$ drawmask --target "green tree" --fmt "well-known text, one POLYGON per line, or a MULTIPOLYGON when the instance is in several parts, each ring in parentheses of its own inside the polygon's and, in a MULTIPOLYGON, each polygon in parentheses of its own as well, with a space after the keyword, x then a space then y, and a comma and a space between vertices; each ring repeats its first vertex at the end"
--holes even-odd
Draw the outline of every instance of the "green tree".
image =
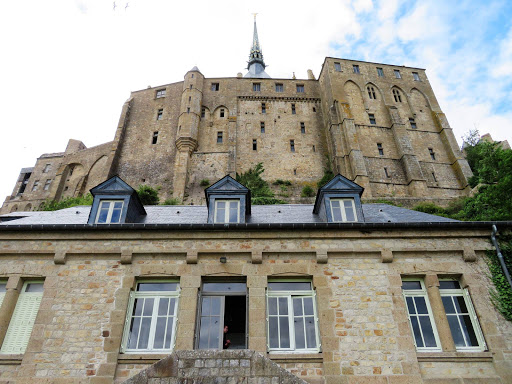
POLYGON ((245 172, 240 174, 236 173, 236 180, 251 190, 251 203, 254 205, 261 205, 282 204, 286 203, 285 201, 275 198, 273 192, 266 181, 261 178, 261 174, 265 171, 262 163, 258 163, 255 167, 251 168, 245 172))
POLYGON ((47 200, 42 203, 38 209, 40 211, 53 211, 67 208, 75 206, 86 205, 92 205, 93 198, 90 193, 84 196, 72 197, 63 199, 59 201, 51 200, 47 200))
POLYGON ((143 205, 158 205, 159 203, 158 191, 155 189, 149 186, 145 185, 140 185, 137 191, 140 200, 143 205))

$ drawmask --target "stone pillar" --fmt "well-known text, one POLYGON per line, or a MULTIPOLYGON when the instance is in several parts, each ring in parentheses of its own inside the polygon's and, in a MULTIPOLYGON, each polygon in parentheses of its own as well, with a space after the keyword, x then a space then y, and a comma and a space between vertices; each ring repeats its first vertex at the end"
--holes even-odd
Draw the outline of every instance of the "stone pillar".
POLYGON ((249 343, 248 348, 252 350, 266 354, 267 350, 267 341, 266 336, 267 332, 266 309, 266 297, 267 277, 250 275, 251 276, 247 276, 247 284, 249 291, 249 329, 247 330, 249 338, 249 343))
POLYGON ((427 188, 426 181, 422 173, 419 162, 415 154, 404 123, 403 122, 396 107, 392 106, 389 110, 392 125, 391 127, 398 154, 401 161, 409 188, 409 192, 412 196, 419 197, 427 196, 427 188))
POLYGON ((188 170, 190 157, 192 153, 197 147, 197 141, 189 137, 180 137, 176 142, 177 151, 176 156, 174 169, 173 190, 173 196, 181 201, 184 199, 185 191, 188 180, 188 170))
POLYGON ((440 295, 438 278, 436 274, 427 274, 424 281, 427 291, 427 293, 435 323, 438 333, 441 346, 444 352, 451 352, 456 351, 455 345, 451 333, 449 325, 442 300, 440 295))
POLYGON ((181 276, 180 281, 180 299, 179 308, 177 316, 178 322, 176 338, 175 350, 194 350, 194 336, 196 321, 198 291, 200 286, 201 280, 201 276, 181 276))
POLYGON ((229 116, 228 133, 228 151, 229 153, 227 174, 234 178, 236 177, 236 160, 237 138, 237 116, 229 116))
POLYGON ((13 276, 8 279, 6 286, 6 292, 2 304, 0 308, 0 346, 2 345, 13 313, 18 299, 19 294, 23 285, 23 280, 18 276, 13 276))

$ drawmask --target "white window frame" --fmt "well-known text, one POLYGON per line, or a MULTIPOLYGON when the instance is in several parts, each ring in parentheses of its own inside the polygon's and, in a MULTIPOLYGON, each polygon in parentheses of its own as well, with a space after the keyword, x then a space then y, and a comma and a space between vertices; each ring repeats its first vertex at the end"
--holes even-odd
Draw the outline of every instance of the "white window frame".
MULTIPOLYGON (((156 353, 169 352, 174 349, 176 337, 178 317, 180 290, 180 285, 178 280, 166 280, 161 279, 157 280, 138 280, 136 284, 136 290, 130 292, 130 297, 126 316, 121 349, 121 353, 156 353), (128 344, 130 333, 130 328, 135 302, 139 298, 155 298, 152 311, 150 329, 148 339, 148 348, 144 349, 133 349, 128 348, 128 344), (157 349, 153 348, 158 316, 159 301, 163 298, 175 299, 174 316, 166 316, 173 319, 173 323, 172 330, 173 334, 169 348, 165 348, 157 349), (177 283, 177 287, 176 291, 137 291, 140 283, 177 283)), ((140 335, 140 327, 139 329, 139 337, 140 335)))
POLYGON ((111 223, 112 213, 113 215, 114 207, 115 203, 120 202, 122 203, 121 208, 120 221, 113 224, 117 224, 121 222, 122 213, 124 206, 124 200, 109 200, 101 199, 98 205, 98 209, 96 215, 95 223, 98 223, 99 218, 101 211, 101 209, 104 203, 110 203, 107 216, 105 223, 99 223, 102 224, 107 224, 111 223))
POLYGON ((316 300, 316 292, 313 287, 312 279, 273 279, 268 281, 269 283, 280 282, 306 282, 311 284, 311 290, 298 291, 270 291, 267 287, 266 296, 266 309, 267 331, 267 350, 271 353, 289 353, 293 354, 308 353, 317 353, 321 351, 321 347, 318 320, 318 316, 316 300), (297 349, 295 345, 295 334, 293 304, 293 298, 304 298, 306 297, 312 297, 313 309, 313 314, 315 321, 315 332, 316 348, 309 348, 297 349), (289 332, 290 348, 271 348, 270 343, 269 298, 283 298, 287 298, 288 310, 288 326, 289 332))
POLYGON ((162 98, 166 96, 166 89, 160 89, 156 91, 156 98, 162 98))
MULTIPOLYGON (((438 352, 442 351, 442 349, 436 325, 434 319, 427 292, 425 286, 423 278, 416 278, 412 277, 406 278, 402 277, 402 282, 407 281, 419 281, 422 289, 412 290, 413 289, 407 290, 402 289, 402 295, 403 295, 409 324, 411 331, 411 335, 412 339, 417 351, 424 352, 438 352), (406 297, 424 297, 428 314, 430 321, 434 337, 436 343, 436 347, 419 347, 416 345, 416 341, 407 303, 406 297)), ((423 332, 421 327, 419 327, 420 332, 423 339, 423 332)))
POLYGON ((240 200, 238 199, 216 199, 215 201, 214 222, 215 223, 229 224, 230 223, 240 223, 240 200), (226 203, 226 206, 224 214, 224 221, 217 221, 217 217, 218 203, 222 202, 226 203), (229 219, 229 214, 231 206, 231 204, 236 204, 237 206, 237 221, 235 222, 230 222, 229 219))
POLYGON ((28 344, 39 309, 43 295, 43 291, 31 292, 25 292, 29 284, 39 284, 43 285, 45 281, 39 280, 28 280, 24 282, 21 290, 4 339, 0 351, 1 354, 23 354, 25 351, 28 344), (26 313, 22 316, 17 313, 24 310, 23 306, 28 306, 27 302, 32 302, 33 307, 30 311, 30 315, 27 319, 26 313), (23 336, 19 335, 25 333, 23 336))
POLYGON ((353 198, 330 198, 329 201, 330 208, 331 212, 332 222, 356 222, 358 221, 357 210, 356 212, 355 202, 353 198), (352 221, 348 221, 347 218, 344 203, 344 201, 351 201, 354 214, 354 220, 352 221), (339 201, 340 203, 340 208, 342 219, 341 221, 335 221, 334 218, 334 209, 332 203, 334 201, 339 201))
MULTIPOLYGON (((479 345, 477 346, 468 346, 464 347, 456 346, 456 350, 459 351, 470 352, 475 351, 479 352, 482 351, 487 350, 487 346, 473 305, 467 288, 462 288, 458 289, 439 289, 441 297, 450 297, 459 296, 464 298, 464 301, 468 311, 473 329, 479 345)), ((453 279, 445 278, 443 279, 439 279, 439 281, 457 281, 460 286, 460 281, 453 279)), ((463 332, 464 341, 468 344, 465 336, 463 332)), ((458 318, 459 325, 460 327, 460 318, 458 318)), ((449 316, 448 314, 445 315, 449 316)), ((450 330, 451 333, 451 327, 450 330)))

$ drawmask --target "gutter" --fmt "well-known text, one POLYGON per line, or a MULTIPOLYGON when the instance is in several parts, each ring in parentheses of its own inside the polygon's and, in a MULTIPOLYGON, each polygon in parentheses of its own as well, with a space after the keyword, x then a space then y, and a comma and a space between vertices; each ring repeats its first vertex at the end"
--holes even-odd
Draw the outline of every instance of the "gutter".
POLYGON ((511 288, 512 288, 512 281, 508 270, 506 265, 498 243, 496 237, 497 232, 497 228, 496 225, 492 225, 492 229, 491 238, 493 245, 495 246, 499 262, 500 262, 503 272, 511 288))
POLYGON ((255 231, 296 230, 358 230, 362 231, 383 230, 396 230, 419 229, 429 230, 448 229, 454 230, 463 229, 487 230, 492 226, 499 225, 503 228, 512 228, 512 221, 491 221, 473 222, 453 221, 451 222, 414 222, 392 223, 256 223, 218 224, 196 223, 183 224, 155 223, 151 224, 139 223, 109 224, 36 224, 28 225, 0 224, 0 232, 15 231, 106 231, 155 230, 183 230, 206 231, 255 231))

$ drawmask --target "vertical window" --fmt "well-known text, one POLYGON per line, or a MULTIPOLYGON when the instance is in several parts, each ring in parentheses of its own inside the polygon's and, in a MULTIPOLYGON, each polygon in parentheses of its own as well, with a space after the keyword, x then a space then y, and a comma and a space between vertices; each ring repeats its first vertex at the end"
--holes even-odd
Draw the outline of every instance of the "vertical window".
POLYGON ((219 144, 223 143, 223 133, 224 132, 220 131, 218 132, 217 133, 217 143, 219 144))
POLYGON ((39 185, 39 181, 37 179, 36 182, 35 180, 32 188, 32 191, 37 191, 39 185))
POLYGON ((379 155, 381 156, 385 155, 384 154, 382 143, 377 143, 377 147, 379 155))
POLYGON ((49 190, 50 185, 51 183, 51 179, 47 179, 45 183, 43 188, 45 191, 49 190))
POLYGON ((283 92, 284 90, 284 85, 281 83, 276 83, 275 86, 275 91, 278 92, 283 92))
POLYGON ((428 148, 429 153, 431 158, 431 160, 436 160, 435 156, 435 152, 434 152, 433 148, 428 148))
POLYGON ((1 307, 3 300, 5 296, 6 290, 6 283, 8 283, 4 280, 0 280, 0 307, 1 307))
POLYGON ((43 294, 43 281, 26 281, 23 285, 22 289, 20 293, 9 325, 1 348, 0 353, 5 354, 20 354, 24 353, 30 337, 35 321, 43 294))
POLYGON ((219 91, 219 83, 211 83, 211 90, 214 91, 219 91))
POLYGON ((382 68, 378 67, 376 68, 378 76, 379 77, 384 77, 384 73, 382 68))
POLYGON ((290 148, 291 152, 295 152, 295 147, 294 140, 290 140, 290 148))
POLYGON ((261 84, 259 83, 253 83, 253 91, 258 92, 260 92, 261 88, 261 84))
POLYGON ((304 85, 302 84, 298 84, 297 83, 296 88, 297 93, 304 93, 304 85))
POLYGON ((191 96, 189 96, 188 101, 190 104, 191 100, 191 96))
POLYGON ((316 112, 316 107, 314 107, 312 108, 314 113, 316 112))
POLYGON ((417 125, 414 118, 409 118, 409 122, 412 129, 417 129, 417 125))
POLYGON ((371 125, 376 125, 376 119, 374 114, 368 114, 369 118, 369 121, 371 125))
POLYGON ((301 133, 304 134, 306 133, 305 127, 305 123, 304 122, 300 122, 301 133))
POLYGON ((51 169, 51 164, 46 164, 43 170, 43 173, 48 173, 51 169))
POLYGON ((201 118, 204 118, 205 117, 206 109, 205 107, 202 107, 201 112, 201 118))
POLYGON ((127 353, 134 352, 144 352, 169 351, 173 349, 175 339, 177 318, 177 311, 179 295, 179 286, 178 282, 166 281, 142 281, 137 283, 137 290, 131 292, 128 313, 125 323, 125 327, 123 336, 122 351, 127 353))
POLYGON ((402 284, 402 290, 406 303, 408 314, 409 322, 413 335, 417 350, 422 351, 439 351, 441 350, 437 332, 433 318, 427 294, 423 280, 419 279, 411 280, 407 279, 403 279, 402 284))
POLYGON ((161 98, 166 96, 166 89, 161 89, 156 91, 156 98, 161 98))
POLYGON ((420 78, 418 73, 416 72, 412 72, 413 77, 414 81, 420 81, 420 78))
POLYGON ((318 352, 320 345, 318 326, 318 320, 316 307, 315 292, 310 281, 269 281, 267 291, 267 329, 269 351, 310 351, 318 352))
POLYGON ((190 107, 187 107, 187 113, 190 113, 190 107))
POLYGON ((384 170, 386 178, 390 178, 390 176, 388 172, 388 169, 385 167, 384 166, 384 170))
POLYGON ((252 146, 252 148, 255 152, 257 149, 257 139, 253 139, 252 146))
POLYGON ((401 79, 401 75, 399 70, 394 70, 395 78, 400 79, 401 79))
POLYGON ((354 199, 350 198, 348 199, 330 199, 331 213, 333 222, 353 222, 357 221, 356 217, 356 213, 354 199))
POLYGON ((359 65, 353 65, 353 72, 356 74, 360 74, 360 72, 359 65))
POLYGON ((261 110, 262 114, 266 114, 266 105, 265 103, 261 103, 261 110))
POLYGON ((221 118, 225 116, 225 111, 222 107, 220 110, 220 116, 221 118))
POLYGON ((400 90, 394 89, 392 90, 394 91, 392 91, 395 102, 401 102, 401 95, 399 91, 400 90))
POLYGON ((224 200, 216 199, 215 202, 215 210, 214 223, 238 223, 240 222, 239 218, 240 202, 239 200, 224 200))
POLYGON ((203 282, 201 291, 200 302, 200 314, 198 320, 198 334, 196 348, 201 349, 243 349, 247 348, 247 334, 246 329, 247 309, 247 288, 245 282, 229 282, 213 281, 211 282, 203 282))
POLYGON ((370 99, 376 99, 376 93, 373 87, 369 86, 368 85, 367 90, 368 94, 370 99))
POLYGON ((341 64, 339 62, 335 62, 334 65, 334 67, 335 71, 340 72, 341 72, 341 64))
POLYGON ((314 144, 312 147, 313 152, 316 152, 316 148, 314 144))
MULTIPOLYGON (((156 120, 159 121, 157 120, 162 120, 163 116, 163 109, 158 109, 157 114, 156 120)), ((189 111, 189 108, 188 109, 189 111)))
POLYGON ((158 135, 159 133, 160 132, 156 131, 154 132, 153 133, 152 140, 152 144, 157 144, 158 139, 158 135))
POLYGON ((96 219, 96 223, 119 223, 121 219, 122 209, 125 202, 118 200, 102 200, 99 206, 96 219))
POLYGON ((439 280, 440 285, 439 289, 453 339, 457 350, 465 351, 470 350, 476 350, 481 351, 486 349, 486 347, 476 314, 474 309, 467 289, 462 289, 458 281, 450 280, 439 280))
POLYGON ((293 102, 291 105, 291 112, 292 114, 296 114, 296 106, 293 102))
POLYGON ((261 133, 265 133, 265 122, 260 122, 260 127, 261 133))
POLYGON ((191 84, 189 88, 190 88, 191 91, 193 89, 193 85, 191 84))
POLYGON ((191 74, 191 78, 194 78, 194 74, 191 74))

